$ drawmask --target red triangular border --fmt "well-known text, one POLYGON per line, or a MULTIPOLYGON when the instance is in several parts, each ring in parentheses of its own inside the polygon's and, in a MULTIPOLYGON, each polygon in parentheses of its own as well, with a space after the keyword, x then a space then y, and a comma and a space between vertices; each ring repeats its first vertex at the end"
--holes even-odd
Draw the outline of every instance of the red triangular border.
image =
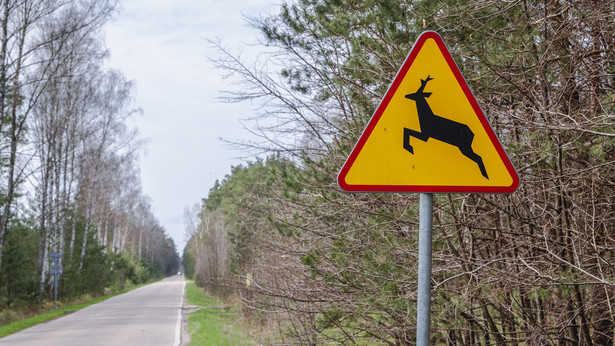
POLYGON ((452 57, 439 34, 433 31, 426 31, 420 35, 378 107, 338 175, 338 184, 343 190, 351 192, 432 192, 455 193, 510 193, 516 190, 519 185, 519 177, 510 160, 494 132, 452 57), (434 39, 450 69, 453 73, 493 145, 511 177, 513 181, 510 186, 461 186, 417 185, 350 185, 345 182, 345 178, 372 132, 407 73, 427 39, 434 39))

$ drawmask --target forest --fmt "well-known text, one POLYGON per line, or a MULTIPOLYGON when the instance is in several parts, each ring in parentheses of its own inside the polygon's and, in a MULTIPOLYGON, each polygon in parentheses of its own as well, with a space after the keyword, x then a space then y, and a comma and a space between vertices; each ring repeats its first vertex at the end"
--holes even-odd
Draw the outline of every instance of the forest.
POLYGON ((114 0, 2 0, 0 7, 0 323, 10 322, 19 309, 31 311, 53 298, 54 286, 53 273, 57 272, 57 265, 62 267, 58 288, 59 300, 66 301, 85 295, 98 295, 177 271, 179 260, 174 244, 153 214, 150 200, 141 190, 137 160, 144 143, 126 121, 140 112, 131 108, 134 85, 120 72, 104 66, 108 54, 101 30, 116 12, 118 3, 114 0), (60 260, 51 271, 52 259, 57 253, 60 260))
POLYGON ((271 332, 262 336, 265 344, 309 344, 414 345, 416 330, 418 211, 418 194, 343 192, 337 184, 337 175, 420 33, 430 29, 439 33, 520 176, 520 187, 511 194, 438 193, 434 195, 431 341, 434 345, 613 345, 615 325, 615 141, 615 2, 583 0, 428 1, 392 0, 285 0, 277 12, 249 18, 249 24, 261 34, 262 55, 247 61, 218 42, 209 42, 226 56, 216 61, 218 68, 240 85, 228 87, 222 98, 229 102, 252 102, 261 106, 244 122, 261 139, 234 144, 259 158, 235 167, 205 195, 201 205, 186 209, 185 216, 189 240, 182 256, 187 275, 214 295, 241 302, 243 317, 271 332))

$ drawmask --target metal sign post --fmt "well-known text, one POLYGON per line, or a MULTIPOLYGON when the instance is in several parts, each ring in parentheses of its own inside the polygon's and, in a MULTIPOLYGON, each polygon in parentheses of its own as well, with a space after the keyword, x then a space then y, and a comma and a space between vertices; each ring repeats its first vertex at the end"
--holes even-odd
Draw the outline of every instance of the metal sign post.
POLYGON ((57 311, 57 306, 58 284, 58 277, 62 272, 61 257, 62 259, 62 252, 49 252, 49 256, 52 262, 50 269, 50 274, 54 275, 54 296, 55 308, 57 311))
POLYGON ((57 311, 57 304, 58 286, 58 274, 55 274, 54 277, 54 298, 55 308, 57 311))
POLYGON ((432 230, 433 208, 433 193, 420 193, 420 200, 419 223, 418 280, 417 315, 417 346, 428 346, 430 342, 430 314, 431 292, 431 271, 432 249, 432 230))

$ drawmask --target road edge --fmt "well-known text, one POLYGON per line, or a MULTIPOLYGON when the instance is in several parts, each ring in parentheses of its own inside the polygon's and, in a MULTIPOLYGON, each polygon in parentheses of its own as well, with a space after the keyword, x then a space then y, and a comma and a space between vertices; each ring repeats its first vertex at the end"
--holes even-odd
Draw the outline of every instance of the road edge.
POLYGON ((175 332, 175 338, 173 346, 178 346, 182 345, 182 336, 183 332, 182 328, 183 310, 185 296, 186 282, 184 277, 181 297, 178 311, 178 315, 176 323, 175 332))

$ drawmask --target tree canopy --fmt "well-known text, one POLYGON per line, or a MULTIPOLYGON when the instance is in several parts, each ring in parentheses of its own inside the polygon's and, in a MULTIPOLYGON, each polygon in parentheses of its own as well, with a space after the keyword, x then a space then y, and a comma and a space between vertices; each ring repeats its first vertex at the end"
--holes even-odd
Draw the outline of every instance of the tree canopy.
POLYGON ((60 299, 69 299, 85 294, 101 294, 106 288, 123 287, 128 280, 136 284, 177 270, 179 260, 173 243, 153 215, 150 202, 141 189, 137 160, 142 144, 135 129, 131 129, 126 121, 139 111, 131 108, 134 86, 122 73, 104 67, 107 51, 103 41, 102 28, 113 16, 118 6, 117 1, 79 0, 5 0, 0 5, 0 308, 17 308, 24 305, 37 305, 52 296, 53 284, 50 253, 60 253, 63 270, 60 280, 60 299))

